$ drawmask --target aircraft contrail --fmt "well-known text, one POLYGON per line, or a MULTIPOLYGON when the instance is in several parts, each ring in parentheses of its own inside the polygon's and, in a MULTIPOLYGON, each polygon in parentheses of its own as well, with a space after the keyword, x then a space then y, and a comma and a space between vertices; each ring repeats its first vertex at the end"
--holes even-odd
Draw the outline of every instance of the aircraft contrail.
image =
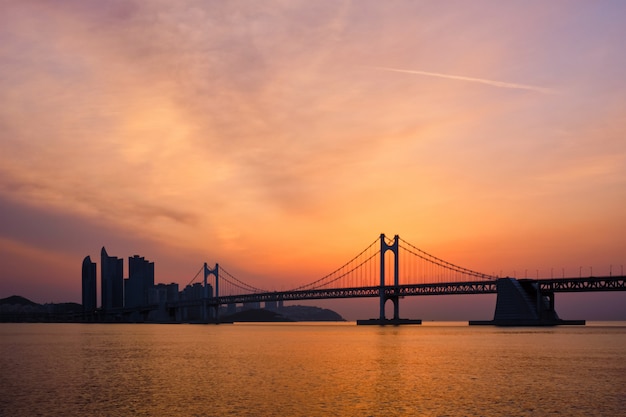
POLYGON ((413 70, 398 69, 385 67, 373 67, 376 69, 397 72, 421 75, 442 78, 473 82, 480 83, 502 88, 520 89, 534 91, 546 94, 552 94, 556 92, 552 89, 528 85, 492 80, 477 78, 455 75, 413 70))

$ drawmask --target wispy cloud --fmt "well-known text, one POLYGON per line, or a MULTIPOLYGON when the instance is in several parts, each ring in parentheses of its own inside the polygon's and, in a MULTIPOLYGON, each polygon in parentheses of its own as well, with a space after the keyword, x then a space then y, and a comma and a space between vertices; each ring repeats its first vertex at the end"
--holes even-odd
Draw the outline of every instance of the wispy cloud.
MULTIPOLYGON (((54 261, 58 252, 73 253, 78 261, 104 243, 117 255, 138 253, 159 261, 159 270, 178 280, 183 259, 193 266, 190 277, 182 273, 181 284, 186 284, 196 271, 196 262, 215 261, 248 269, 258 276, 277 268, 271 276, 287 281, 305 274, 322 275, 339 265, 376 231, 418 236, 413 242, 469 241, 498 239, 510 245, 510 236, 533 224, 528 237, 555 230, 564 217, 588 221, 589 229, 562 228, 583 235, 624 225, 624 163, 624 97, 622 40, 626 35, 622 7, 611 5, 604 19, 589 21, 589 31, 582 35, 580 25, 589 8, 529 7, 523 2, 478 6, 468 12, 424 2, 400 2, 391 9, 379 1, 242 3, 232 2, 163 1, 89 2, 0 1, 0 260, 4 273, 41 287, 64 280, 76 289, 75 261, 60 269, 54 261), (538 201, 553 210, 535 210, 519 228, 511 219, 538 201), (461 39, 449 30, 452 26, 465 33, 461 39), (409 50, 414 64, 401 63, 409 50), (51 259, 36 252, 50 247, 51 259), (383 196, 382 204, 372 204, 372 196, 383 196), (513 205, 500 198, 514 195, 513 205), (579 39, 585 42, 563 43, 563 39, 579 39), (61 271, 43 276, 36 271, 61 271), (329 234, 339 235, 328 245, 329 234)), ((603 260, 623 246, 625 233, 614 233, 614 240, 602 246, 603 260)), ((490 248, 479 261, 491 268, 490 248)), ((516 245, 533 247, 520 239, 516 245)))
POLYGON ((547 88, 523 84, 506 82, 501 81, 478 78, 456 75, 447 74, 414 70, 399 69, 384 67, 373 67, 376 69, 388 71, 413 74, 434 77, 457 80, 484 84, 496 87, 504 88, 528 90, 546 94, 553 94, 557 91, 547 88))

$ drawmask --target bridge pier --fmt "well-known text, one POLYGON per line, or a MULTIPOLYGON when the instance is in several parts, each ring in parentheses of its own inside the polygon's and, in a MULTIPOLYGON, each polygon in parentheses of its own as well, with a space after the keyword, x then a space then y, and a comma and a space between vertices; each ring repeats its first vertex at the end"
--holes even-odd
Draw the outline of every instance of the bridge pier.
POLYGON ((391 296, 386 298, 388 299, 386 300, 391 300, 393 303, 393 308, 394 306, 393 313, 393 320, 399 320, 399 297, 397 296, 391 296))
POLYGON ((543 326, 566 325, 585 325, 585 320, 564 320, 559 318, 555 310, 554 291, 542 292, 539 282, 535 280, 519 280, 512 278, 501 278, 496 281, 497 298, 494 319, 490 321, 469 321, 470 325, 522 326, 543 326))

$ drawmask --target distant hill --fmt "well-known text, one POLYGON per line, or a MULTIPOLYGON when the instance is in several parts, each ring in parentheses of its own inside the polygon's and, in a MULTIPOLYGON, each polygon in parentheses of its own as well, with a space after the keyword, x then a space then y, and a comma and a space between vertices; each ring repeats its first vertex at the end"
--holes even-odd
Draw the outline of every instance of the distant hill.
POLYGON ((226 316, 220 318, 225 321, 242 322, 281 322, 292 321, 273 311, 268 310, 264 309, 248 309, 250 310, 245 310, 226 316))
POLYGON ((346 321, 341 315, 332 310, 313 306, 308 306, 297 305, 293 306, 288 306, 278 309, 277 312, 283 316, 288 318, 293 321, 346 321))
POLYGON ((33 306, 39 306, 40 304, 35 303, 21 296, 14 295, 1 299, 0 300, 0 305, 12 305, 33 306))
POLYGON ((343 317, 337 313, 331 310, 312 306, 305 306, 297 305, 284 307, 274 311, 266 309, 255 309, 245 310, 229 315, 221 317, 224 321, 245 322, 287 322, 310 321, 346 321, 343 317))
POLYGON ((77 303, 61 303, 39 304, 20 296, 15 295, 0 299, 0 322, 39 322, 62 321, 73 321, 73 316, 82 313, 82 305, 77 303))

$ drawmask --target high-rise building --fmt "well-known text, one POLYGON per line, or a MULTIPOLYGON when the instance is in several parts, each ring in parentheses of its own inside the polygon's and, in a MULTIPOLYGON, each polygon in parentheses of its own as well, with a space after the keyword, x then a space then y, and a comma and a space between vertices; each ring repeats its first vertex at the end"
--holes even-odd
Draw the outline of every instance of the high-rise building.
POLYGON ((170 303, 178 301, 179 287, 177 283, 165 284, 160 283, 153 286, 148 292, 148 304, 154 305, 155 304, 161 304, 170 303))
MULTIPOLYGON (((202 283, 195 283, 192 285, 187 285, 180 293, 180 299, 184 301, 198 301, 203 299, 204 295, 204 287, 202 283)), ((204 319, 202 312, 202 307, 199 305, 187 306, 182 309, 182 321, 192 321, 204 319)), ((212 297, 213 291, 209 283, 208 288, 209 297, 212 297)))
POLYGON ((101 299, 102 304, 101 306, 105 311, 114 308, 119 308, 123 307, 124 298, 123 294, 124 290, 123 265, 123 259, 107 255, 106 249, 102 246, 101 255, 101 299))
POLYGON ((144 306, 148 304, 148 296, 149 292, 154 286, 154 263, 146 260, 142 257, 135 255, 129 258, 129 277, 124 281, 125 293, 125 307, 130 308, 144 306))
POLYGON ((83 261, 82 266, 82 299, 83 311, 86 313, 93 313, 97 307, 97 286, 96 267, 96 263, 91 261, 90 256, 86 256, 83 261))

